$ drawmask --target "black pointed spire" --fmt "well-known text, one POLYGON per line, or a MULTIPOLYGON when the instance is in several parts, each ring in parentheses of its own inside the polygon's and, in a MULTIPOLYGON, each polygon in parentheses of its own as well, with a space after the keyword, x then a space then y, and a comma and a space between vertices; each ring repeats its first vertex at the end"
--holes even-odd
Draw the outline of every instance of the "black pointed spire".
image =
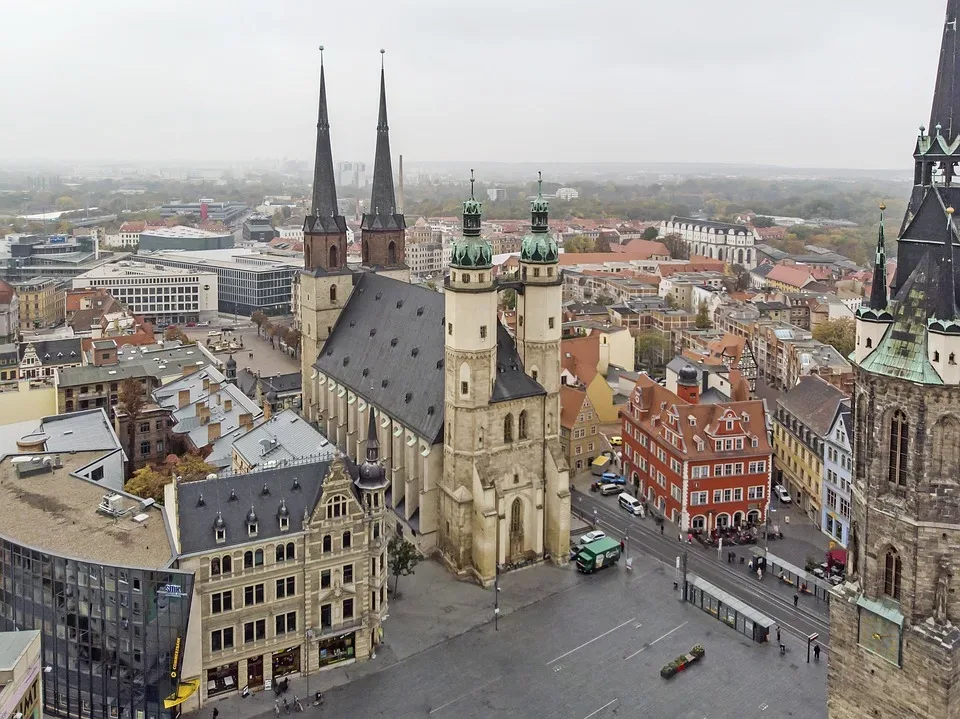
POLYGON ((325 222, 323 218, 333 218, 339 215, 333 163, 323 61, 323 46, 320 45, 321 61, 319 104, 317 128, 317 136, 313 190, 312 215, 317 218, 321 218, 320 223, 324 226, 331 223, 325 222))
POLYGON ((375 416, 372 408, 369 409, 368 437, 366 447, 366 461, 375 463, 379 461, 379 444, 377 432, 375 416))
POLYGON ((880 204, 880 220, 874 268, 869 306, 870 309, 883 310, 887 309, 887 275, 885 251, 884 219, 883 213, 887 206, 880 204))
POLYGON ((960 0, 948 0, 941 49, 940 59, 930 121, 931 135, 935 133, 934 129, 939 125, 944 140, 950 145, 960 134, 960 44, 957 24, 960 13, 960 0))
POLYGON ((362 229, 385 230, 405 229, 405 224, 402 215, 398 214, 397 209, 391 158, 385 89, 385 74, 382 57, 386 50, 381 50, 382 62, 381 70, 379 108, 376 149, 370 206, 362 221, 362 229))
POLYGON ((939 281, 937 302, 936 319, 943 321, 951 321, 957 319, 956 288, 953 259, 954 255, 954 235, 953 220, 954 208, 948 206, 946 210, 947 218, 947 233, 939 266, 939 281))

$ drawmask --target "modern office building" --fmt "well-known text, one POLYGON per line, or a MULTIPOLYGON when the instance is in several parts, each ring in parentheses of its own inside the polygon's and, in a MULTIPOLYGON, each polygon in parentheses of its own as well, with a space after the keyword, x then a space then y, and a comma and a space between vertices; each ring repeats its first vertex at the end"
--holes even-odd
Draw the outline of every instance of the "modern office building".
POLYGON ((35 630, 0 632, 0 711, 3 717, 9 717, 13 719, 41 719, 42 674, 40 657, 41 653, 40 632, 35 630))
POLYGON ((272 226, 270 218, 264 215, 256 214, 249 217, 243 224, 242 236, 244 241, 249 242, 268 242, 278 236, 278 231, 272 226))
POLYGON ((215 273, 197 268, 173 268, 150 263, 130 260, 103 266, 80 275, 72 280, 73 289, 92 288, 105 288, 114 297, 149 322, 160 325, 210 320, 216 316, 218 309, 218 278, 215 273))
POLYGON ((243 203, 231 201, 215 201, 211 199, 201 199, 196 202, 171 202, 161 206, 161 217, 166 218, 184 215, 193 215, 200 220, 209 221, 220 221, 227 225, 231 224, 241 217, 248 209, 243 203))
POLYGON ((181 667, 193 592, 193 575, 174 569, 177 557, 171 540, 172 534, 163 511, 152 502, 119 492, 105 492, 103 487, 76 474, 98 458, 102 453, 81 450, 73 453, 7 456, 0 463, 0 631, 40 630, 43 666, 51 669, 43 675, 43 714, 82 719, 159 719, 199 687, 199 681, 182 682, 181 667))
POLYGON ((299 258, 267 254, 246 247, 198 252, 169 252, 138 253, 137 259, 151 264, 197 271, 216 272, 218 279, 218 307, 220 312, 248 316, 258 310, 272 315, 289 313, 291 309, 291 291, 293 276, 303 265, 299 258))
POLYGON ((227 232, 215 232, 184 226, 173 227, 161 227, 144 229, 140 234, 139 247, 140 251, 184 250, 190 251, 223 249, 234 247, 234 234, 227 232))
POLYGON ((60 280, 68 279, 113 259, 113 253, 101 253, 97 235, 74 237, 62 235, 45 237, 38 235, 15 235, 10 238, 8 246, 0 250, 0 278, 12 283, 29 281, 37 277, 50 277, 60 280))

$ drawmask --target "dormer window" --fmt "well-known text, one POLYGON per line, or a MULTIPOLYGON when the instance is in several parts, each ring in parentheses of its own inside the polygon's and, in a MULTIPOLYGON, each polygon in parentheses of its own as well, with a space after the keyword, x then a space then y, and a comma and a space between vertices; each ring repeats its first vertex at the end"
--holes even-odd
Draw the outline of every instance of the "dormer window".
POLYGON ((248 536, 253 537, 257 536, 258 530, 258 524, 255 520, 254 522, 248 522, 247 525, 248 532, 248 536))
POLYGON ((224 543, 226 538, 226 532, 225 528, 219 528, 215 530, 215 537, 217 543, 224 543))
POLYGON ((289 528, 289 517, 281 516, 279 520, 280 530, 283 531, 287 531, 289 528))

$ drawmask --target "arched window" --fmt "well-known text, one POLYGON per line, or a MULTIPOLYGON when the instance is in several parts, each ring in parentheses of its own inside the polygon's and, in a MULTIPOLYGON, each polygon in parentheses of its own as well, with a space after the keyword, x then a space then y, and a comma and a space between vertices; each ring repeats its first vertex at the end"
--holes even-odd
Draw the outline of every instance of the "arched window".
POLYGON ((295 559, 295 544, 292 542, 288 542, 286 545, 286 559, 291 560, 295 559))
POLYGON ((511 511, 511 531, 513 534, 522 530, 522 501, 519 497, 513 500, 511 511))
POLYGON ((337 285, 331 285, 329 292, 330 303, 336 303, 337 299, 337 285))
POLYGON ((344 531, 342 537, 342 548, 345 549, 352 547, 352 536, 350 531, 344 531))
POLYGON ((213 558, 211 561, 210 570, 210 574, 213 576, 220 575, 221 571, 221 566, 219 558, 213 558))
POLYGON ((503 433, 504 437, 504 442, 513 442, 513 417, 511 413, 508 413, 504 419, 503 433))
POLYGON ((328 552, 332 551, 332 540, 331 535, 325 535, 323 538, 323 552, 328 552))
POLYGON ((901 574, 902 568, 901 559, 896 549, 890 548, 886 553, 885 557, 883 581, 883 593, 892 598, 899 601, 901 594, 901 574))
POLYGON ((254 566, 262 566, 264 562, 264 553, 262 549, 256 549, 254 556, 254 566))
POLYGON ((329 269, 335 269, 339 267, 339 254, 337 245, 334 244, 330 247, 329 252, 329 269))
POLYGON ((930 456, 933 462, 933 475, 939 477, 956 477, 960 470, 960 422, 956 417, 947 415, 941 419, 933 426, 930 456))
POLYGON ((905 415, 901 410, 896 410, 892 417, 890 426, 888 456, 888 481, 901 486, 906 486, 907 480, 907 454, 909 425, 905 415))
POLYGON ((936 363, 940 361, 940 356, 938 351, 934 351, 932 361, 936 363))
POLYGON ((520 412, 518 419, 518 436, 521 440, 527 438, 527 413, 525 410, 520 412))
POLYGON ((253 552, 248 550, 244 554, 243 565, 245 569, 252 568, 254 565, 254 561, 253 552))
POLYGON ((281 562, 285 561, 285 554, 284 545, 280 544, 276 546, 275 557, 275 562, 281 562))
POLYGON ((369 265, 369 246, 367 241, 363 239, 361 248, 362 252, 362 264, 369 265))
MULTIPOLYGON (((872 338, 867 338, 866 341, 866 348, 872 348, 873 342, 872 343, 872 338)), ((936 357, 934 361, 938 361, 939 357, 938 358, 938 353, 935 353, 936 357)))
POLYGON ((225 555, 222 559, 222 572, 225 574, 232 573, 232 559, 230 555, 225 555))
POLYGON ((398 260, 397 246, 394 241, 390 241, 388 245, 388 264, 392 266, 397 264, 398 260))

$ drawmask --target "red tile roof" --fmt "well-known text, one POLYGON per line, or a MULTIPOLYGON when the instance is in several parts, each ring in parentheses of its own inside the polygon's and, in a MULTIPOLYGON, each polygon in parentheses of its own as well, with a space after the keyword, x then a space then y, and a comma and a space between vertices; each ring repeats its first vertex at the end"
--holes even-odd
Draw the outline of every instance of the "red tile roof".
POLYGON ((769 281, 776 281, 791 287, 802 288, 814 280, 809 268, 797 266, 781 265, 777 265, 767 274, 766 279, 769 281))
POLYGON ((611 252, 619 253, 646 255, 640 259, 649 259, 655 256, 671 257, 670 253, 667 247, 661 242, 639 239, 634 239, 623 245, 611 245, 611 252))
POLYGON ((561 366, 573 374, 586 385, 590 383, 597 374, 600 358, 600 333, 581 337, 561 340, 561 366))
POLYGON ((119 230, 122 233, 140 233, 146 228, 147 224, 145 221, 127 221, 122 224, 119 230))
POLYGON ((568 429, 572 429, 575 425, 577 421, 577 417, 584 403, 587 399, 587 395, 584 390, 564 385, 560 389, 561 414, 560 418, 561 426, 568 429))

